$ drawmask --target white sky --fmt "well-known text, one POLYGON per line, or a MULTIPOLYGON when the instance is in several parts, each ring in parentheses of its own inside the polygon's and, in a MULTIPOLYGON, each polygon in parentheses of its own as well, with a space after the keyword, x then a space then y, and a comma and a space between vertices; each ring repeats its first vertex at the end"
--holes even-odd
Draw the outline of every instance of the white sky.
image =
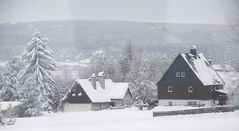
POLYGON ((223 24, 225 16, 229 13, 233 5, 232 0, 0 0, 0 23, 11 22, 11 23, 18 22, 44 21, 47 20, 67 20, 71 19, 82 20, 114 20, 129 21, 152 22, 161 22, 184 23, 216 23, 223 24))

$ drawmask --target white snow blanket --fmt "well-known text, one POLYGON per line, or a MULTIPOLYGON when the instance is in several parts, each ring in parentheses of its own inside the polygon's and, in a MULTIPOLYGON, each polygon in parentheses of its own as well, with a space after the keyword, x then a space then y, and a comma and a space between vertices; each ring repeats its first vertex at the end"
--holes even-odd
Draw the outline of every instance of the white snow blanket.
POLYGON ((79 112, 65 113, 59 113, 42 117, 22 118, 18 118, 17 122, 13 126, 0 127, 0 131, 66 131, 70 130, 91 131, 97 130, 98 131, 160 131, 198 131, 238 131, 239 127, 239 111, 232 112, 226 113, 213 113, 193 115, 170 116, 158 117, 153 118, 152 111, 146 111, 148 110, 140 111, 134 107, 130 109, 118 110, 106 110, 94 112, 94 111, 79 112))

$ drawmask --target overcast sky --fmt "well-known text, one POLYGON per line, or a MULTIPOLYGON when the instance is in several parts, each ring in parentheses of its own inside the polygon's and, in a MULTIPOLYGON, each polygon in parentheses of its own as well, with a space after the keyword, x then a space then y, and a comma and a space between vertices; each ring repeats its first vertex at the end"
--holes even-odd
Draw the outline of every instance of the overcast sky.
POLYGON ((0 23, 11 22, 11 23, 18 22, 44 21, 47 20, 67 20, 71 19, 82 20, 114 20, 129 21, 152 22, 161 22, 184 23, 216 23, 223 24, 225 16, 229 13, 233 5, 232 0, 0 0, 0 23))

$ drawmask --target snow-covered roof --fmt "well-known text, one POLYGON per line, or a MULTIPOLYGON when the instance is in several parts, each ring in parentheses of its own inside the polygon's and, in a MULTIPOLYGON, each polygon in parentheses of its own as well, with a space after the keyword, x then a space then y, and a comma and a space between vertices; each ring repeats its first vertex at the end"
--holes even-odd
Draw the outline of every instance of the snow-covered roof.
POLYGON ((217 91, 223 93, 228 94, 228 90, 223 89, 219 89, 215 91, 217 91))
POLYGON ((21 102, 9 101, 11 102, 0 102, 0 110, 7 110, 8 108, 12 108, 21 104, 21 102))
MULTIPOLYGON (((111 99, 123 99, 128 89, 128 83, 113 83, 113 86, 110 86, 106 85, 105 91, 106 91, 110 98, 111 99)), ((107 79, 108 83, 112 82, 112 80, 108 79, 108 81, 107 79)))
POLYGON ((91 101, 96 103, 99 102, 110 102, 112 98, 113 99, 123 99, 128 89, 128 83, 115 83, 110 79, 105 79, 105 89, 103 89, 99 81, 96 81, 96 89, 93 87, 92 82, 90 79, 76 79, 77 83, 81 85, 81 86, 84 90, 88 96, 91 100, 91 101))
POLYGON ((98 76, 105 76, 105 73, 104 72, 100 72, 99 71, 98 76))
POLYGON ((101 88, 100 84, 97 80, 96 84, 96 88, 97 89, 93 88, 92 81, 91 83, 90 79, 78 79, 76 80, 78 84, 80 84, 83 89, 91 100, 93 102, 110 102, 110 99, 106 93, 103 88, 101 88))
POLYGON ((94 73, 90 76, 92 77, 96 77, 96 75, 94 73))
POLYGON ((232 66, 227 64, 223 65, 219 64, 214 64, 212 65, 216 72, 217 71, 233 71, 234 70, 232 66))
POLYGON ((195 46, 191 46, 191 49, 196 49, 198 48, 194 45, 195 46))
POLYGON ((212 66, 204 56, 202 53, 197 54, 196 58, 191 54, 185 53, 187 54, 181 54, 184 59, 191 68, 192 70, 199 79, 203 84, 204 85, 220 85, 224 84, 224 82, 214 69, 212 66))

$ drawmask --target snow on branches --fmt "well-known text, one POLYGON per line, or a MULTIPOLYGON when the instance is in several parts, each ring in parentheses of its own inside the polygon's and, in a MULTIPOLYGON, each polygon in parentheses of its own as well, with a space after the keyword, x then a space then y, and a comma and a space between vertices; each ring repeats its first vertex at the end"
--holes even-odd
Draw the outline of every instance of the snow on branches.
POLYGON ((37 30, 30 42, 28 43, 24 53, 22 55, 22 59, 24 63, 24 68, 19 72, 18 77, 19 81, 22 86, 20 90, 19 91, 20 94, 22 94, 23 99, 29 99, 28 97, 33 95, 31 95, 27 93, 31 93, 38 97, 34 100, 40 101, 38 102, 42 104, 45 105, 43 108, 49 108, 49 104, 43 104, 44 103, 51 103, 51 97, 53 96, 56 85, 54 81, 51 77, 51 72, 55 70, 56 66, 56 63, 54 59, 54 55, 52 51, 48 48, 46 47, 48 39, 46 38, 42 38, 39 31, 37 30))

